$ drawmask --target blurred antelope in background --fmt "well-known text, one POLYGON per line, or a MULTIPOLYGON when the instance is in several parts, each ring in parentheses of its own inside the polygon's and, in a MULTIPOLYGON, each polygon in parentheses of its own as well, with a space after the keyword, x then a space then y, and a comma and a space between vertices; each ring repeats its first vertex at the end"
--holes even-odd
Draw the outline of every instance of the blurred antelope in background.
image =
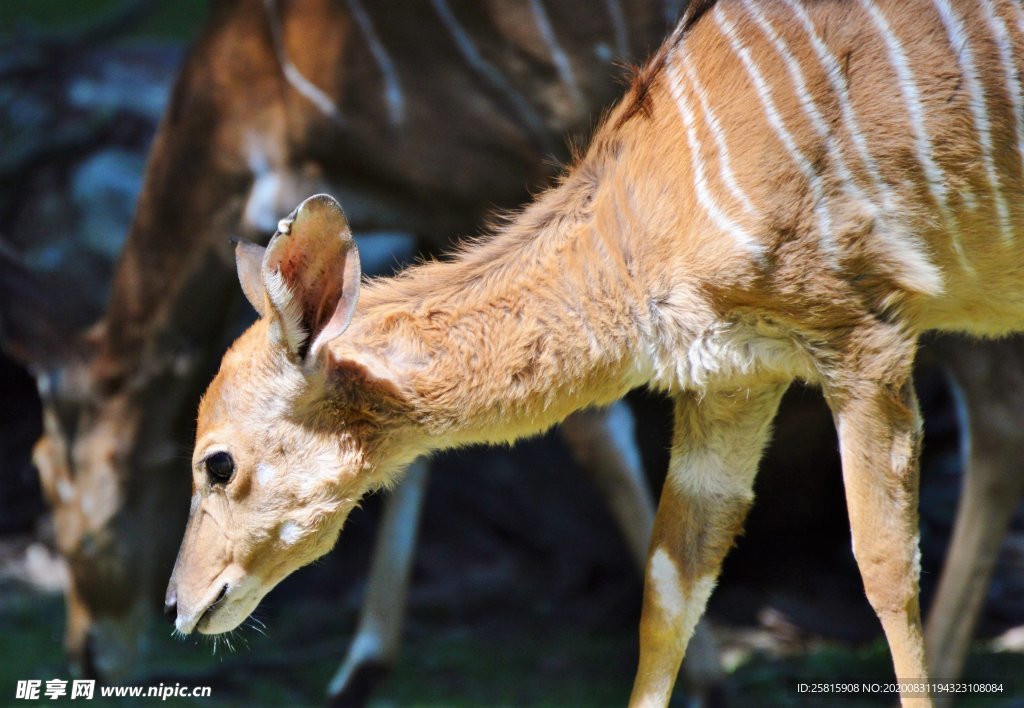
MULTIPOLYGON (((239 315, 226 238, 232 233, 265 234, 302 198, 323 188, 344 196, 355 228, 371 242, 382 232, 407 234, 435 251, 455 234, 473 232, 494 207, 518 204, 553 171, 549 156, 564 155, 566 135, 582 135, 618 90, 613 65, 655 46, 680 11, 673 1, 608 0, 599 12, 581 11, 581 3, 508 0, 489 2, 363 2, 225 0, 214 5, 202 35, 188 57, 153 146, 137 211, 118 265, 106 313, 99 323, 72 339, 61 319, 65 304, 21 276, 4 280, 13 310, 4 314, 6 345, 36 372, 45 409, 44 434, 34 454, 54 516, 58 548, 69 564, 67 647, 79 671, 114 679, 130 669, 151 602, 161 600, 186 515, 179 501, 188 495, 177 451, 192 430, 195 403, 239 315)), ((359 633, 330 690, 339 701, 363 699, 371 676, 395 660, 418 515, 426 481, 425 467, 418 467, 387 509, 359 633)), ((584 411, 568 420, 564 430, 570 449, 606 495, 638 563, 642 564, 654 511, 632 437, 629 408, 619 404, 605 411, 584 411)), ((720 671, 710 642, 694 681, 716 681, 720 671)))
POLYGON ((200 406, 192 475, 192 512, 167 593, 181 632, 222 633, 238 625, 281 578, 331 549, 353 505, 369 490, 391 484, 419 454, 472 442, 504 442, 538 432, 585 406, 608 404, 641 384, 668 392, 676 402, 676 433, 649 552, 633 705, 666 705, 684 650, 752 501, 752 480, 781 395, 795 377, 821 385, 838 427, 854 551, 868 596, 885 630, 898 679, 928 677, 918 606, 917 458, 922 428, 910 375, 920 335, 932 329, 998 337, 1024 327, 1024 217, 1019 206, 1024 177, 1024 111, 1018 75, 1024 49, 1020 6, 1013 2, 724 0, 695 3, 562 179, 487 241, 465 249, 450 261, 415 266, 399 276, 361 284, 358 253, 341 209, 329 196, 310 197, 281 225, 267 248, 242 244, 236 254, 243 291, 262 318, 231 347, 200 406))

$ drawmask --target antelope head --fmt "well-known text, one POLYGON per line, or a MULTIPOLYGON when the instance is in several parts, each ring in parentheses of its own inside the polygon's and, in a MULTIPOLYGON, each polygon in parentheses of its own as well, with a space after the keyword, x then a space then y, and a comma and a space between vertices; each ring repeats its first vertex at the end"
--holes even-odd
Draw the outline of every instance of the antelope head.
MULTIPOLYGON (((42 434, 33 453, 43 492, 52 511, 54 540, 66 567, 67 649, 75 675, 100 676, 111 681, 124 675, 139 652, 148 610, 159 596, 157 565, 164 575, 170 562, 165 542, 145 530, 146 508, 160 507, 178 486, 162 484, 166 478, 146 451, 151 451, 153 438, 142 423, 143 404, 131 385, 121 385, 97 374, 97 343, 102 337, 103 325, 83 329, 91 303, 80 291, 42 281, 13 252, 0 246, 0 325, 4 348, 36 376, 43 412, 42 434)), ((173 516, 163 521, 171 527, 173 516)))
POLYGON ((132 481, 138 444, 146 445, 139 435, 141 411, 129 394, 97 395, 86 368, 79 362, 70 362, 39 377, 43 414, 43 433, 32 453, 43 491, 52 510, 55 542, 68 568, 66 593, 67 627, 65 639, 69 657, 76 674, 115 680, 124 675, 139 652, 153 589, 150 568, 158 563, 160 541, 149 536, 142 521, 148 515, 132 513, 135 508, 160 505, 147 499, 151 495, 132 481))
POLYGON ((339 204, 320 194, 304 201, 279 227, 266 249, 242 242, 236 248, 237 271, 245 295, 261 318, 232 345, 200 405, 192 467, 193 493, 189 521, 167 592, 166 607, 179 632, 221 633, 236 628, 282 578, 331 549, 348 514, 367 490, 386 483, 391 474, 415 456, 403 441, 411 429, 397 384, 377 367, 370 366, 348 347, 327 344, 344 334, 354 319, 360 279, 359 254, 339 204))

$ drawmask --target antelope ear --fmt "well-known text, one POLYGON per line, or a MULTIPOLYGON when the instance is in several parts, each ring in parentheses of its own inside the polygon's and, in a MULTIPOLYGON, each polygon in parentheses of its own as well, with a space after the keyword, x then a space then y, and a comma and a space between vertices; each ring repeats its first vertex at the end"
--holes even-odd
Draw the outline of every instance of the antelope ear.
POLYGON ((266 249, 256 244, 238 239, 232 239, 235 244, 236 265, 239 282, 246 298, 261 317, 267 315, 266 292, 261 275, 261 267, 266 249))
POLYGON ((294 356, 301 359, 314 360, 324 344, 342 334, 349 325, 357 302, 361 272, 357 248, 340 205, 330 196, 321 194, 308 198, 287 218, 282 220, 264 255, 261 272, 263 284, 274 320, 270 333, 294 356))

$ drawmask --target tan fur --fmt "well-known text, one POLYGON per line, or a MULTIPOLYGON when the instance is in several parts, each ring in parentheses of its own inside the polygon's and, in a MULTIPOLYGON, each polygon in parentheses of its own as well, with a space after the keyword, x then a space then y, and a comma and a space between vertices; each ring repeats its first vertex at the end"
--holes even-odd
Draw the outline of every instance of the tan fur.
MULTIPOLYGON (((541 184, 557 169, 551 155, 564 155, 563 136, 587 134, 597 112, 619 92, 613 64, 629 57, 595 52, 619 33, 606 12, 578 13, 579 2, 545 3, 559 40, 572 63, 584 106, 569 102, 529 12, 530 0, 498 0, 475 12, 452 3, 464 29, 530 107, 537 120, 529 125, 508 112, 508 100, 467 63, 429 2, 412 14, 365 3, 397 71, 406 106, 401 124, 391 123, 381 73, 348 3, 331 0, 217 0, 185 62, 149 156, 142 192, 101 323, 73 340, 65 306, 49 322, 27 315, 30 297, 0 297, 0 307, 38 328, 27 347, 15 340, 4 311, 4 346, 18 352, 39 375, 48 419, 37 460, 56 521, 59 546, 70 568, 68 649, 75 669, 90 673, 103 663, 108 681, 121 677, 142 652, 136 607, 159 608, 185 516, 189 482, 180 475, 181 451, 194 431, 195 403, 223 352, 238 298, 227 265, 229 236, 240 234, 263 239, 304 196, 329 189, 343 195, 356 231, 393 230, 416 235, 437 250, 455 234, 471 233, 492 209, 522 203, 530 186, 541 184), (343 113, 342 124, 326 114, 285 77, 272 34, 279 28, 286 59, 343 113), (118 652, 124 661, 114 670, 98 627, 120 623, 138 649, 118 652), (498 57, 490 54, 490 41, 506 48, 498 57)), ((665 31, 661 0, 625 0, 623 6, 628 25, 620 30, 632 52, 653 45, 665 31)), ((5 271, 0 283, 14 285, 5 271)))
MULTIPOLYGON (((838 423, 855 549, 869 599, 883 623, 899 679, 927 677, 917 604, 916 496, 919 419, 909 377, 919 334, 932 328, 998 335, 1024 326, 1024 266, 1018 245, 999 238, 989 184, 977 173, 976 131, 949 47, 929 2, 879 2, 913 67, 934 154, 925 155, 902 96, 893 94, 897 79, 862 4, 829 2, 806 5, 834 54, 845 58, 851 100, 886 185, 897 193, 899 209, 887 205, 853 172, 864 199, 854 198, 804 114, 771 50, 738 3, 722 1, 668 41, 649 87, 650 109, 620 121, 630 102, 619 106, 560 185, 539 198, 489 243, 473 247, 450 262, 415 267, 401 277, 367 284, 348 332, 327 344, 324 358, 306 363, 269 335, 272 317, 261 320, 235 343, 200 411, 194 474, 200 501, 189 528, 205 517, 246 519, 228 535, 186 535, 175 575, 180 613, 203 632, 230 629, 253 597, 234 598, 234 587, 256 578, 260 595, 287 573, 329 547, 353 501, 368 488, 388 484, 409 460, 432 449, 478 441, 506 441, 544 429, 582 406, 607 402, 644 383, 666 390, 701 414, 699 427, 680 422, 676 448, 704 447, 719 467, 721 485, 690 461, 672 472, 685 483, 664 495, 652 549, 665 549, 679 569, 683 596, 716 571, 749 502, 749 485, 778 395, 794 377, 821 383, 838 423), (714 96, 721 124, 728 127, 738 178, 757 207, 757 215, 716 217, 706 195, 728 204, 718 172, 701 184, 711 140, 696 145, 680 119, 690 89, 676 84, 684 52, 714 96), (886 244, 889 237, 920 247, 942 275, 941 289, 914 287, 920 279, 886 244), (231 448, 238 461, 238 481, 214 488, 202 472, 200 461, 218 447, 231 448), (269 459, 286 471, 273 495, 239 492, 258 461, 269 459), (265 541, 284 515, 303 523, 309 538, 292 550, 265 541), (741 59, 760 65, 793 147, 760 106, 758 81, 741 59), (821 200, 832 214, 833 248, 826 247, 821 200), (944 176, 943 191, 926 179, 929 159, 944 176), (309 484, 315 504, 296 497, 295 487, 309 484), (225 557, 244 573, 240 580, 225 575, 225 557), (794 150, 799 150, 818 181, 811 181, 794 150), (715 405, 723 395, 737 396, 732 407, 715 405), (702 477, 698 495, 684 482, 702 477), (692 533, 711 533, 700 542, 686 540, 692 533), (737 35, 747 48, 729 46, 737 35)), ((666 614, 646 599, 635 702, 666 702, 694 613, 666 614)), ((1001 186, 1020 221, 1021 162, 999 157, 1001 186)), ((1004 91, 989 45, 974 42, 988 96, 1004 91)), ((825 115, 835 115, 820 67, 804 55, 805 68, 825 115)), ((1014 118, 1003 102, 987 106, 995 136, 1007 134, 1014 118)), ((780 2, 761 3, 780 28, 787 17, 780 2)), ((971 3, 954 3, 971 27, 978 22, 971 3)), ((794 52, 811 51, 793 36, 794 52)))
MULTIPOLYGON (((735 2, 722 2, 672 39, 654 61, 662 70, 649 82, 650 109, 623 121, 636 103, 624 102, 595 137, 590 151, 556 188, 523 212, 491 243, 474 247, 453 261, 416 267, 402 277, 368 285, 347 334, 329 343, 329 358, 313 368, 296 366, 267 336, 267 320, 257 323, 232 349, 200 413, 197 461, 217 444, 239 449, 242 479, 253 464, 247 456, 269 456, 283 434, 295 459, 326 445, 325 431, 344 449, 321 489, 337 500, 338 512, 322 518, 314 537, 332 539, 344 516, 343 503, 369 487, 387 484, 402 465, 428 450, 479 441, 502 442, 543 429, 583 406, 612 400, 646 381, 694 400, 705 421, 696 434, 682 422, 677 448, 710 446, 726 473, 734 464, 748 490, 774 405, 768 405, 794 376, 820 382, 839 423, 855 550, 869 598, 889 637, 898 678, 927 676, 916 595, 916 461, 921 429, 909 380, 916 336, 934 327, 995 334, 1021 328, 1024 283, 1018 250, 996 240, 991 208, 966 211, 956 202, 957 223, 947 223, 935 193, 902 187, 923 182, 921 143, 912 144, 906 118, 891 108, 893 78, 863 11, 848 3, 808 6, 820 26, 842 28, 828 39, 835 53, 847 56, 850 94, 887 184, 897 185, 905 212, 883 214, 873 200, 857 204, 824 158, 815 161, 834 220, 836 253, 824 251, 806 180, 762 112, 751 110, 758 81, 726 47, 730 31, 737 32, 777 92, 773 103, 802 150, 817 157, 822 149, 763 41, 735 2), (731 130, 738 175, 763 214, 740 224, 756 235, 757 253, 738 252, 692 195, 699 180, 680 123, 672 67, 686 51, 703 83, 714 88, 721 122, 731 130), (942 292, 908 289, 913 279, 879 247, 885 230, 921 239, 943 276, 942 292), (755 391, 758 436, 736 435, 745 412, 717 413, 708 398, 736 388, 755 391), (726 451, 733 446, 754 446, 732 463, 726 451), (961 234, 968 264, 949 235, 961 234), (991 307, 991 292, 1001 292, 1003 307, 991 307)), ((957 194, 971 189, 986 206, 965 102, 942 34, 914 32, 905 49, 923 93, 937 161, 957 194)), ((691 492, 666 490, 652 543, 677 559, 685 596, 695 580, 715 576, 751 496, 739 492, 710 506, 691 492), (678 545, 691 532, 707 536, 678 545)), ((688 628, 657 612, 648 598, 641 635, 642 658, 633 701, 667 701, 681 650, 688 628)), ((185 540, 176 574, 179 602, 198 616, 215 566, 209 550, 185 540)), ((270 588, 280 569, 294 569, 309 559, 309 551, 270 558, 249 552, 244 538, 267 533, 257 521, 226 547, 270 588)), ((920 27, 926 3, 881 3, 898 35, 920 27)), ((217 631, 231 596, 231 588, 201 629, 217 631)), ((1020 192, 1020 169, 1007 164, 1003 189, 1020 192)), ((1013 116, 992 110, 995 130, 1006 130, 1013 116)), ((689 462, 675 475, 704 474, 689 462)), ((255 497, 238 501, 240 510, 261 504, 255 497)), ((782 14, 779 3, 763 3, 773 16, 782 14)), ((197 489, 210 489, 198 469, 197 489)))

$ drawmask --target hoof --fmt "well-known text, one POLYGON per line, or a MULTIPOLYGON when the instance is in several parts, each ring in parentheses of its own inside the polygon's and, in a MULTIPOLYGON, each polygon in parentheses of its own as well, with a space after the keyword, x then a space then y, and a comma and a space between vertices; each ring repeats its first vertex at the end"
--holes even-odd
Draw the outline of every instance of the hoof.
POLYGON ((367 704, 371 696, 377 687, 389 673, 389 667, 384 664, 371 661, 360 665, 352 671, 344 685, 336 692, 328 696, 328 707, 333 708, 361 708, 367 704))
POLYGON ((72 651, 69 657, 70 671, 74 678, 88 680, 94 680, 98 683, 103 683, 104 678, 96 666, 95 657, 94 641, 91 635, 88 635, 79 651, 76 652, 72 651))

